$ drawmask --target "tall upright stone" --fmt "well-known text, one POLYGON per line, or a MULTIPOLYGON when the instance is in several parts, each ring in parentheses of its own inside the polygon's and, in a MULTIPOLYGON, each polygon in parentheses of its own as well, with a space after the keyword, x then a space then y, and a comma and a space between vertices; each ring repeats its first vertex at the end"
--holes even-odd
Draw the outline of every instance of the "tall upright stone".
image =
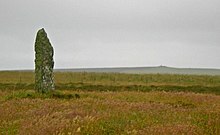
POLYGON ((53 48, 47 36, 47 34, 43 28, 37 32, 37 34, 35 44, 35 90, 38 92, 45 93, 47 92, 55 89, 54 82, 54 77, 53 72, 54 62, 53 58, 54 52, 53 48))

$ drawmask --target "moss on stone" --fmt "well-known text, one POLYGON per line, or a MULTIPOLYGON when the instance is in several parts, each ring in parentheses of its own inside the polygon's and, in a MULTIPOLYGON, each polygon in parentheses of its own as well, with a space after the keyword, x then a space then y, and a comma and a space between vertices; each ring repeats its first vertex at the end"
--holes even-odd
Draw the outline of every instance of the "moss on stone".
POLYGON ((51 90, 53 90, 55 89, 54 84, 54 77, 53 72, 54 62, 53 58, 54 52, 53 48, 47 36, 47 34, 43 28, 37 32, 37 34, 35 44, 35 90, 42 93, 45 93, 51 90))

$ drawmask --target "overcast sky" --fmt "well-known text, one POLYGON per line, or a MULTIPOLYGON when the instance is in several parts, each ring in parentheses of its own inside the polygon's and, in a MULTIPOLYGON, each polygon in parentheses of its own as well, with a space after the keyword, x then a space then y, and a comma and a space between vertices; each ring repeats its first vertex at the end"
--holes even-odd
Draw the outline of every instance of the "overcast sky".
POLYGON ((34 43, 37 30, 44 27, 53 46, 55 51, 55 68, 113 67, 138 66, 157 66, 162 65, 166 66, 179 67, 220 68, 220 0, 0 0, 0 70, 9 69, 34 69, 34 43))

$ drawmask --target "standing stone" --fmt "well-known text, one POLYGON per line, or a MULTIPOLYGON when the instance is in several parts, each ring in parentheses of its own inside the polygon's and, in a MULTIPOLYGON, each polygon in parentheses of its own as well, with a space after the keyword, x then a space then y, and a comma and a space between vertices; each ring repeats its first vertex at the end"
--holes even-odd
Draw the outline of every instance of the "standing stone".
POLYGON ((35 44, 35 90, 38 92, 45 93, 47 92, 55 89, 54 84, 54 80, 53 69, 54 65, 53 56, 54 53, 53 48, 50 42, 44 29, 42 27, 37 33, 35 44))

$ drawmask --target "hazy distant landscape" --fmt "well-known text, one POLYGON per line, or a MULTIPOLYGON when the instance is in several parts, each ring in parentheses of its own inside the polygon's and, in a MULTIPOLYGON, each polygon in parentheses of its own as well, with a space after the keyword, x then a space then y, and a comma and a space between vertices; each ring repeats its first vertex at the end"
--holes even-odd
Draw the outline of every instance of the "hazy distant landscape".
POLYGON ((90 68, 66 69, 58 69, 55 71, 68 72, 97 72, 116 73, 122 73, 139 74, 181 74, 198 75, 220 75, 220 69, 215 69, 197 68, 178 68, 162 66, 157 66, 159 67, 127 67, 109 68, 90 68))

